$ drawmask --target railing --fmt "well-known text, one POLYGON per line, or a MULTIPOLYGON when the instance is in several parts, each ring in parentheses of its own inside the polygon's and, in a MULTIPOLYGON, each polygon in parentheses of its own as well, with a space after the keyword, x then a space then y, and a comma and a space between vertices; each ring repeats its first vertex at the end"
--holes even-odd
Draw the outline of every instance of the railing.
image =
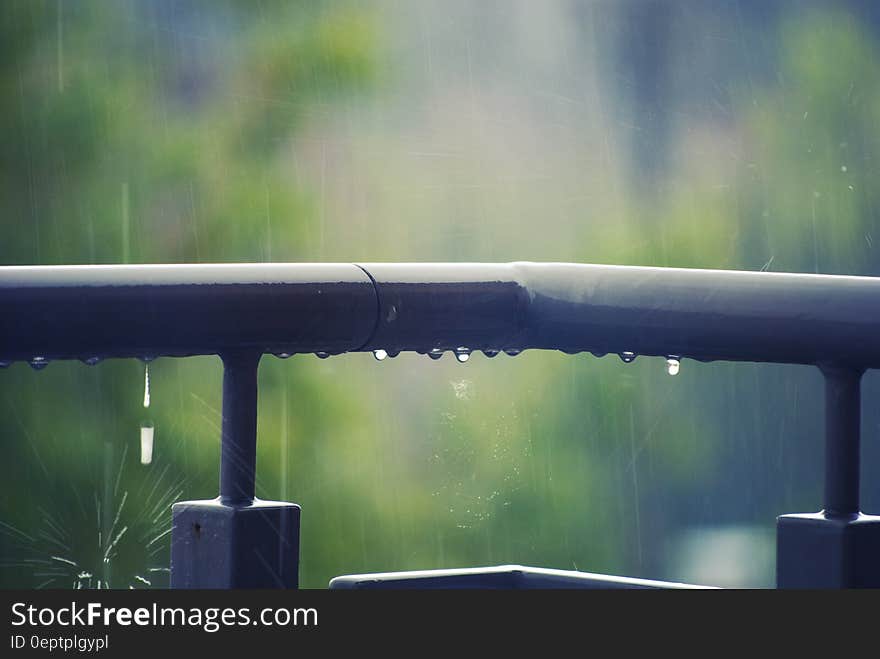
POLYGON ((407 350, 433 355, 452 350, 462 357, 477 349, 489 355, 533 349, 619 354, 626 360, 640 354, 670 358, 812 364, 822 369, 826 384, 826 478, 824 511, 813 515, 784 516, 779 519, 777 577, 779 586, 880 586, 880 519, 859 514, 860 377, 865 369, 880 367, 880 279, 860 277, 566 264, 515 263, 505 264, 286 264, 0 267, 0 361, 4 362, 219 354, 224 364, 220 497, 216 501, 175 504, 172 536, 172 585, 185 587, 296 586, 299 509, 292 504, 255 501, 257 366, 263 353, 315 353, 322 357, 356 350, 392 354, 407 350))

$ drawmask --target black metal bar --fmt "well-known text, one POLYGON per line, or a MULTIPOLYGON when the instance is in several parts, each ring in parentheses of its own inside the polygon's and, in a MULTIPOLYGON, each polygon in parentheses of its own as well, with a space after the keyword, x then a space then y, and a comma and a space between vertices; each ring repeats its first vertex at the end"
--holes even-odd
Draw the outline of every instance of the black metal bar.
POLYGON ((363 264, 364 270, 369 273, 376 286, 378 311, 376 330, 363 348, 367 350, 383 349, 389 352, 411 351, 452 350, 463 347, 473 350, 523 349, 530 346, 525 345, 529 297, 515 264, 363 264))
POLYGON ((678 356, 704 360, 732 360, 811 364, 825 363, 868 368, 880 367, 880 278, 572 264, 513 263, 509 264, 320 264, 2 267, 0 278, 0 361, 14 360, 209 354, 244 348, 270 352, 340 352, 372 349, 429 351, 435 349, 521 350, 531 348, 678 356))
POLYGON ((223 387, 221 454, 220 463, 220 498, 224 504, 243 504, 252 502, 255 495, 256 448, 257 430, 257 372, 261 353, 256 351, 224 353, 222 357, 224 366, 223 387))
POLYGON ((255 500, 257 366, 262 353, 336 353, 366 350, 431 352, 441 350, 517 351, 530 348, 685 357, 701 360, 731 360, 819 365, 826 379, 826 489, 824 512, 779 517, 778 578, 782 587, 880 586, 880 518, 858 514, 860 377, 866 368, 880 368, 880 278, 570 264, 511 263, 507 264, 317 264, 0 267, 0 362, 105 357, 146 357, 221 354, 225 367, 220 499, 175 504, 171 582, 181 587, 296 587, 298 575, 299 506, 255 500), (252 555, 263 557, 259 569, 252 555))
POLYGON ((47 359, 82 359, 114 357, 147 357, 216 354, 232 350, 255 349, 264 352, 343 352, 359 348, 367 341, 375 325, 376 304, 374 286, 362 269, 350 264, 231 264, 209 265, 1 267, 0 276, 0 361, 27 360, 37 356, 47 359))
POLYGON ((853 517, 859 514, 860 458, 860 428, 861 400, 860 383, 863 371, 856 369, 825 366, 822 370, 825 381, 825 430, 826 434, 825 463, 825 499, 824 512, 826 516, 841 517, 853 517))

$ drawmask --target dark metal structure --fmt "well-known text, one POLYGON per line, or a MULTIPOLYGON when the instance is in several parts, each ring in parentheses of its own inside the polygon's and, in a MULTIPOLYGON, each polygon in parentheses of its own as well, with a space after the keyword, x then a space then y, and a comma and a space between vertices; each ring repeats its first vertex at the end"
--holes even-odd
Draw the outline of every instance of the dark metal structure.
POLYGON ((0 267, 0 362, 219 354, 225 363, 220 495, 216 501, 175 504, 172 549, 172 586, 251 587, 296 585, 299 507, 254 500, 256 441, 256 370, 262 353, 314 353, 324 356, 352 351, 423 352, 483 350, 487 355, 535 348, 699 359, 812 364, 822 369, 826 384, 826 492, 823 512, 779 518, 778 579, 779 586, 880 586, 880 519, 859 514, 858 496, 860 381, 864 369, 880 367, 880 279, 859 277, 547 263, 494 264, 276 264, 0 267))
POLYGON ((368 589, 372 590, 393 589, 460 589, 464 588, 528 590, 535 589, 702 589, 707 587, 670 582, 612 576, 574 571, 508 565, 486 568, 469 568, 453 570, 434 570, 338 576, 330 582, 330 589, 368 589))

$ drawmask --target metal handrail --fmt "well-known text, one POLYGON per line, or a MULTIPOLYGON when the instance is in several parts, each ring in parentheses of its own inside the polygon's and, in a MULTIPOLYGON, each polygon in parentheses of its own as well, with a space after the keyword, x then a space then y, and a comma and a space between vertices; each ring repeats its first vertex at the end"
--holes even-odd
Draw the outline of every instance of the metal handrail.
POLYGON ((298 545, 299 508, 292 504, 259 502, 255 499, 257 370, 262 354, 316 353, 321 357, 352 351, 415 351, 436 356, 444 351, 498 353, 537 349, 620 354, 627 362, 639 354, 691 359, 810 364, 820 367, 826 382, 826 462, 825 505, 822 513, 779 517, 778 582, 782 586, 880 585, 880 518, 861 515, 859 505, 860 380, 865 369, 880 367, 880 278, 599 265, 521 262, 504 264, 252 264, 0 267, 0 364, 24 359, 38 366, 50 360, 219 354, 224 363, 220 496, 216 501, 175 504, 172 540, 172 586, 296 586, 298 568, 288 553, 298 545), (244 547, 260 550, 265 569, 247 562, 244 547))
POLYGON ((392 351, 549 349, 688 357, 700 360, 728 360, 849 366, 863 368, 880 368, 880 278, 865 277, 550 263, 500 264, 247 264, 0 267, 0 360, 57 359, 212 354, 241 349, 293 353, 329 353, 380 349, 392 351))

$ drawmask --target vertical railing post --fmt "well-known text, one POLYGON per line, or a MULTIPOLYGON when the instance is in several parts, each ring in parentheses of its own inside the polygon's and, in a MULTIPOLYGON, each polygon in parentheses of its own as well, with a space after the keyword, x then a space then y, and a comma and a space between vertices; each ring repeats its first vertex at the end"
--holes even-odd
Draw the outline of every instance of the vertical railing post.
POLYGON ((784 588, 880 588, 880 517, 861 514, 859 506, 860 464, 860 449, 861 379, 864 369, 835 365, 822 365, 825 389, 825 464, 824 509, 818 513, 783 515, 777 519, 777 587, 784 588))
POLYGON ((846 518, 857 516, 859 512, 860 454, 861 379, 863 370, 839 367, 823 367, 822 371, 825 385, 825 499, 824 512, 827 517, 841 517, 846 518))
POLYGON ((220 355, 224 364, 220 468, 220 500, 226 504, 245 504, 253 501, 255 493, 257 411, 257 372, 261 353, 239 351, 220 355))
POLYGON ((212 500, 180 502, 173 505, 171 576, 171 588, 297 588, 298 580, 300 507, 293 503, 258 500, 255 494, 257 424, 257 373, 261 352, 241 350, 221 354, 224 367, 220 464, 220 496, 212 500))

